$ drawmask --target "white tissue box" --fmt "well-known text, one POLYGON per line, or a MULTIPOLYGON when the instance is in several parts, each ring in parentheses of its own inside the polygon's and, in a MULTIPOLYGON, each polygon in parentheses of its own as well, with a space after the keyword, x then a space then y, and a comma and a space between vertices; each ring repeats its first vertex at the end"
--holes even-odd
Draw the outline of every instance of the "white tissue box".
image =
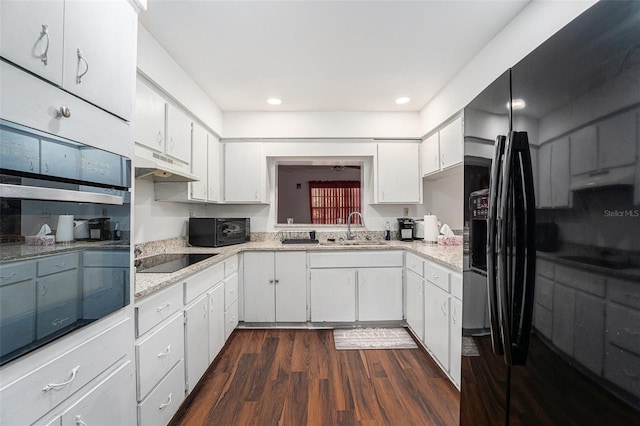
POLYGON ((55 235, 45 235, 43 236, 25 236, 25 244, 29 246, 38 246, 55 245, 55 235))
POLYGON ((464 241, 463 242, 464 238, 462 235, 457 235, 449 236, 439 235, 438 238, 438 244, 441 245, 462 245, 464 241))

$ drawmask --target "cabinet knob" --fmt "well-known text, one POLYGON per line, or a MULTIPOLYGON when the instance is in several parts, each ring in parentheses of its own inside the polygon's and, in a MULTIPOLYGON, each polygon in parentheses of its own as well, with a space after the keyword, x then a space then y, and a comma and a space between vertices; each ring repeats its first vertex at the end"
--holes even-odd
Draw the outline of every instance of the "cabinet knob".
POLYGON ((56 118, 70 118, 71 114, 70 110, 68 107, 64 106, 60 106, 56 112, 56 118))

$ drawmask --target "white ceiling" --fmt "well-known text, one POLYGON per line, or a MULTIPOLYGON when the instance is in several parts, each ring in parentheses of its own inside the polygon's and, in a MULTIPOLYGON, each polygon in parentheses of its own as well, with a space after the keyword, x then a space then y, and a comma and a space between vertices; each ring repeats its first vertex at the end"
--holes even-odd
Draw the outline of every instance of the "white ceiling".
POLYGON ((149 0, 148 10, 140 15, 141 23, 223 111, 418 111, 527 4, 529 0, 316 1, 309 0, 279 1, 149 0), (395 105, 394 100, 400 96, 409 96, 413 100, 407 105, 395 105), (284 102, 278 106, 267 105, 268 97, 280 97, 284 102))

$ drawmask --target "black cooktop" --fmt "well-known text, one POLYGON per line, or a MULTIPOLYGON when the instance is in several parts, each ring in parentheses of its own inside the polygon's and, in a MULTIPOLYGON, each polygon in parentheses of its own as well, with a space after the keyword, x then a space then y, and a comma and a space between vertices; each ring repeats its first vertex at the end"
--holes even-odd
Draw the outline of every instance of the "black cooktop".
POLYGON ((216 253, 210 254, 161 254, 135 260, 134 264, 137 273, 171 273, 199 262, 207 259, 216 255, 216 253))

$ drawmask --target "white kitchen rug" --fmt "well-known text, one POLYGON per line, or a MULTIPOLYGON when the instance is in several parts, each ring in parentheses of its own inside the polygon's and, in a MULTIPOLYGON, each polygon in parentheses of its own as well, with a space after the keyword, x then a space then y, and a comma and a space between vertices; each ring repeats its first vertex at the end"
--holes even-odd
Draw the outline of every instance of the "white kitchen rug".
POLYGON ((463 336, 462 341, 462 356, 468 357, 479 356, 480 356, 479 352, 475 343, 473 339, 473 337, 463 336))
POLYGON ((417 348, 416 343, 404 328, 358 328, 354 329, 334 329, 334 336, 335 346, 337 350, 383 349, 413 349, 417 348))

